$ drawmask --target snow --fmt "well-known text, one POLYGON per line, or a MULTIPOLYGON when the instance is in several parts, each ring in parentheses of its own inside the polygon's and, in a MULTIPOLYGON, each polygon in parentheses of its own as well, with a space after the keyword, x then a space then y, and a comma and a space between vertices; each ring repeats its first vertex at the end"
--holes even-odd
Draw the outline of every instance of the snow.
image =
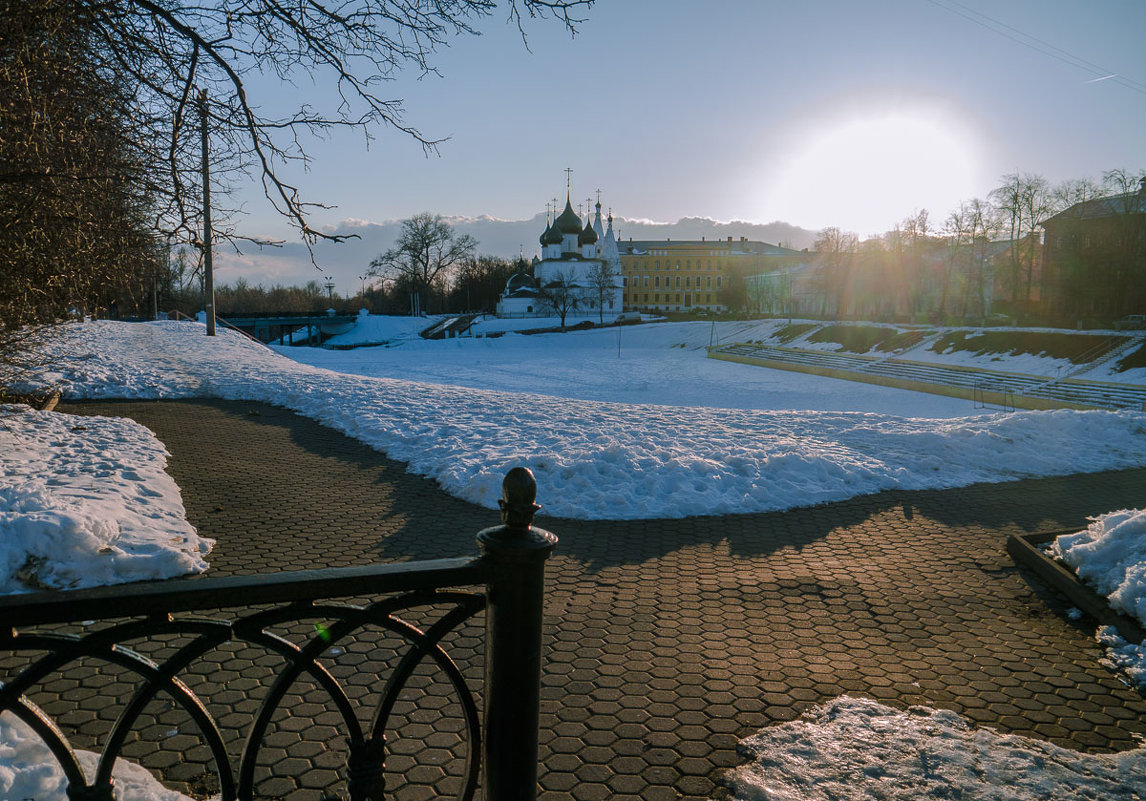
MULTIPOLYGON (((67 801, 67 788, 64 773, 49 749, 33 730, 9 712, 0 713, 0 798, 17 800, 24 799, 39 801, 67 801)), ((115 787, 115 798, 119 801, 190 801, 187 796, 163 787, 146 769, 121 757, 111 771, 115 787)), ((76 756, 89 781, 95 776, 99 756, 93 752, 78 750, 76 756)))
POLYGON ((39 380, 62 385, 68 397, 114 398, 216 397, 274 403, 312 418, 407 463, 409 471, 435 479, 449 494, 495 509, 502 477, 513 466, 524 465, 535 471, 548 515, 581 519, 638 519, 769 511, 829 502, 889 489, 937 489, 1030 477, 1128 468, 1146 464, 1146 417, 1143 413, 1068 410, 973 415, 969 403, 935 396, 814 377, 797 386, 789 374, 707 360, 703 348, 717 330, 705 323, 622 328, 621 358, 601 377, 605 359, 615 359, 617 328, 570 334, 451 341, 357 351, 355 356, 384 362, 400 351, 416 380, 438 361, 471 362, 470 386, 340 373, 295 362, 228 330, 209 340, 195 322, 122 323, 72 324, 47 347, 53 366, 39 380), (517 339, 547 351, 553 379, 515 348, 517 339), (489 382, 513 385, 509 372, 516 372, 533 390, 488 389, 489 382), (818 410, 835 405, 861 406, 868 397, 872 411, 818 410), (763 388, 768 383, 778 392, 787 411, 763 388), (719 408, 737 402, 748 408, 719 408))
POLYGON ((166 450, 148 429, 128 419, 83 417, 36 411, 24 406, 0 406, 0 593, 24 592, 36 589, 85 587, 167 577, 205 571, 213 541, 200 537, 186 519, 180 493, 173 479, 165 472, 166 450))
POLYGON ((741 747, 753 761, 727 773, 725 779, 736 801, 843 801, 880 798, 886 801, 914 801, 921 798, 945 798, 966 801, 1023 801, 1037 799, 1137 799, 1146 791, 1146 747, 1109 755, 1084 754, 1036 740, 996 732, 988 728, 976 728, 953 712, 914 706, 904 713, 869 700, 843 696, 805 713, 800 719, 768 728, 742 742, 741 747))
MULTIPOLYGON (((536 473, 547 513, 588 519, 670 517, 793 508, 891 488, 918 489, 1146 465, 1146 414, 1130 412, 1077 411, 982 413, 966 401, 708 360, 703 348, 721 341, 768 339, 778 322, 665 324, 572 333, 424 342, 391 317, 362 337, 385 337, 390 346, 346 351, 265 348, 227 330, 209 340, 198 323, 121 324, 102 322, 69 325, 47 349, 49 366, 32 377, 32 385, 61 385, 69 397, 114 398, 216 397, 277 403, 355 437, 434 478, 453 495, 493 507, 506 469, 524 463, 536 473)), ((862 699, 842 697, 792 722, 769 728, 743 742, 753 762, 727 774, 733 795, 745 801, 941 797, 971 799, 1134 798, 1146 793, 1146 752, 1141 748, 1115 755, 1088 755, 970 725, 956 714, 919 707, 902 712, 862 699)), ((128 420, 76 417, 5 406, 0 417, 0 533, 9 591, 17 590, 11 569, 43 555, 20 533, 38 526, 59 541, 34 582, 67 587, 200 570, 211 545, 186 524, 177 487, 163 471, 165 451, 149 432, 128 420)), ((1143 540, 1141 512, 1120 512, 1097 518, 1089 530, 1064 543, 1065 551, 1093 554, 1090 564, 1128 605, 1141 609, 1142 559, 1129 553, 1143 540)), ((37 737, 10 716, 0 717, 0 797, 64 798, 60 780, 37 737)), ((172 801, 183 798, 160 787, 139 767, 118 762, 117 797, 172 801)), ((79 754, 89 774, 96 755, 79 754)), ((1108 652, 1113 665, 1129 647, 1108 652)))
POLYGON ((772 333, 774 322, 743 324, 688 323, 630 326, 555 334, 530 335, 508 334, 498 339, 460 338, 443 341, 411 340, 387 349, 330 350, 318 348, 275 348, 282 354, 305 364, 354 375, 420 381, 479 389, 542 394, 568 399, 682 407, 730 408, 748 410, 816 409, 823 411, 859 411, 908 416, 957 417, 977 412, 971 401, 794 373, 781 373, 757 367, 705 358, 705 347, 721 337, 762 337, 772 333))
MULTIPOLYGON (((360 312, 351 330, 328 339, 328 344, 341 347, 360 346, 365 344, 378 345, 395 340, 403 340, 417 337, 421 331, 431 326, 436 320, 418 317, 372 315, 360 312)), ((305 335, 305 327, 299 330, 305 335)))
MULTIPOLYGON (((1058 536, 1050 546, 1050 553, 1073 569, 1082 581, 1106 598, 1111 607, 1133 618, 1146 628, 1146 510, 1126 509, 1093 516, 1086 530, 1058 536)), ((1146 647, 1126 642, 1112 626, 1099 627, 1095 637, 1107 650, 1106 663, 1129 677, 1138 687, 1146 689, 1146 647)))

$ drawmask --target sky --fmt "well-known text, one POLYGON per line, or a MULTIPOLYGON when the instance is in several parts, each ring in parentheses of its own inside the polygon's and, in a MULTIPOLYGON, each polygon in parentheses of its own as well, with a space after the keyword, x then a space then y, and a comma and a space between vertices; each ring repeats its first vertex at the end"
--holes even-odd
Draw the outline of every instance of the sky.
MULTIPOLYGON (((666 0, 598 0, 574 39, 555 21, 527 20, 528 51, 502 9, 477 24, 482 35, 458 37, 435 58, 441 76, 407 74, 384 89, 405 101, 405 121, 432 138, 450 137, 428 158, 417 143, 397 131, 382 131, 368 150, 360 134, 343 133, 307 145, 313 159, 309 174, 297 176, 307 198, 338 206, 314 217, 320 225, 401 219, 419 212, 524 220, 544 212, 547 201, 565 198, 566 168, 572 168, 572 203, 597 196, 620 217, 671 222, 689 216, 763 223, 779 220, 814 230, 833 225, 865 236, 885 231, 917 209, 926 208, 939 221, 962 200, 985 196, 1008 171, 1035 172, 1053 181, 1100 176, 1103 169, 1146 167, 1146 60, 1139 37, 1146 26, 1146 4, 1138 0, 813 0, 797 3, 666 0)), ((250 91, 267 108, 314 101, 325 89, 254 81, 250 91)), ((290 237, 253 191, 241 194, 250 215, 240 224, 244 233, 290 237)))

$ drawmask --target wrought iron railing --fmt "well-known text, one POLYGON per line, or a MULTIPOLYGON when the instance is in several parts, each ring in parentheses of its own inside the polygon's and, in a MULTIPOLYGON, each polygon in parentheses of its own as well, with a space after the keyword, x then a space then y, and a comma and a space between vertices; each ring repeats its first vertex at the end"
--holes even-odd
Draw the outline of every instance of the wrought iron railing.
MULTIPOLYGON (((387 793, 388 733, 403 728, 396 718, 425 722, 460 741, 455 776, 436 787, 464 801, 473 797, 481 779, 487 801, 531 801, 536 797, 543 570, 557 538, 533 525, 535 485, 530 471, 515 467, 503 483, 502 525, 478 533, 481 556, 377 566, 141 584, 0 598, 0 651, 4 652, 0 712, 12 713, 47 746, 66 778, 69 801, 112 801, 116 760, 137 759, 165 779, 186 785, 197 764, 209 773, 191 788, 227 801, 283 794, 271 782, 282 764, 313 766, 315 754, 342 760, 336 772, 327 758, 317 776, 287 789, 311 789, 317 799, 345 793, 354 801, 380 801, 387 793), (484 665, 458 665, 446 648, 465 639, 485 610, 484 665), (311 742, 310 761, 270 743, 279 732, 298 743, 308 726, 318 726, 321 742, 311 742), (177 734, 177 765, 146 737, 177 734), (85 772, 75 738, 99 747, 94 767, 85 772), (197 613, 223 609, 240 610, 227 620, 205 619, 197 613), (434 702, 430 715, 417 718, 418 702, 434 702), (468 674, 481 674, 481 693, 472 690, 468 674), (371 664, 385 666, 385 678, 372 672, 371 664), (402 646, 381 655, 383 642, 402 646), (446 719, 445 706, 451 710, 450 726, 435 727, 446 719), (68 727, 93 730, 69 737, 68 727), (346 739, 333 747, 334 728, 346 739)), ((406 742, 404 759, 432 752, 434 746, 406 742)))

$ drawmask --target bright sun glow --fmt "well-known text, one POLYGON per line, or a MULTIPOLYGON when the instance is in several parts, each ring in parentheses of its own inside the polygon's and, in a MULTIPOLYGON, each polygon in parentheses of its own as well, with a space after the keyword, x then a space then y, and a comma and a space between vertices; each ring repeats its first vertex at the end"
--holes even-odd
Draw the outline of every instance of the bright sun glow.
POLYGON ((928 208, 933 224, 941 221, 960 202, 982 192, 979 160, 973 137, 964 125, 936 114, 892 113, 817 126, 794 138, 785 152, 776 154, 770 173, 764 176, 766 214, 809 228, 833 226, 865 235, 883 233, 917 209, 928 208))

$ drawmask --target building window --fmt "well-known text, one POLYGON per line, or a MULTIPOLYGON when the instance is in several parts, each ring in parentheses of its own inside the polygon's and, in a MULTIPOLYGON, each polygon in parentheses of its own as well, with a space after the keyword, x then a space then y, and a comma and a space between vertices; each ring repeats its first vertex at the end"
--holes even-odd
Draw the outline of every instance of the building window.
POLYGON ((685 265, 685 269, 691 269, 691 260, 686 260, 685 265))
POLYGON ((626 276, 622 276, 622 288, 627 288, 628 286, 628 279, 626 276))
POLYGON ((655 276, 654 281, 654 288, 660 288, 660 278, 659 276, 655 276))
POLYGON ((659 294, 654 294, 654 301, 655 303, 659 303, 660 298, 659 294))
POLYGON ((645 288, 649 288, 649 276, 645 275, 647 276, 644 276, 644 280, 643 284, 645 288))
POLYGON ((685 279, 685 288, 691 288, 691 276, 686 276, 685 279))
POLYGON ((675 283, 676 288, 679 290, 681 287, 681 278, 680 276, 676 276, 675 283))
POLYGON ((721 287, 721 276, 717 276, 716 279, 716 288, 719 290, 721 287))
POLYGON ((711 289, 712 287, 712 276, 707 276, 706 281, 706 289, 711 289))
POLYGON ((660 269, 660 262, 661 261, 657 260, 655 262, 655 269, 658 270, 660 269))

